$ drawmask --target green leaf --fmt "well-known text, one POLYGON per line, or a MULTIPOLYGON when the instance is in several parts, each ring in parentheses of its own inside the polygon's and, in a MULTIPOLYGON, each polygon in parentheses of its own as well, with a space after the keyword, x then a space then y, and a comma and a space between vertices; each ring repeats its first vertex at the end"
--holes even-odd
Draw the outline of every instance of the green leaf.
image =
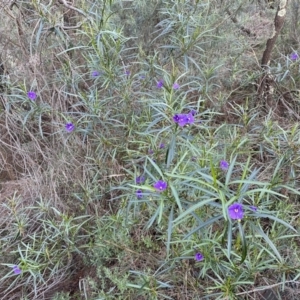
POLYGON ((267 214, 259 213, 255 213, 254 215, 261 218, 268 218, 273 220, 279 223, 280 223, 286 227, 292 230, 297 233, 299 232, 296 229, 286 222, 274 216, 267 214))
POLYGON ((246 239, 243 228, 241 222, 238 222, 238 226, 240 234, 242 241, 242 253, 241 264, 243 263, 247 255, 247 246, 246 239))
POLYGON ((40 19, 39 22, 39 27, 37 31, 36 38, 36 48, 38 47, 40 39, 41 34, 44 26, 44 22, 43 19, 40 19))
POLYGON ((185 236, 184 237, 183 239, 186 239, 194 233, 207 226, 214 223, 215 222, 223 218, 223 215, 218 215, 218 216, 211 218, 208 220, 202 223, 198 226, 192 230, 185 236))
MULTIPOLYGON (((172 135, 171 141, 168 148, 166 155, 166 167, 169 168, 175 156, 176 139, 176 135, 172 135)), ((179 165, 178 163, 177 165, 179 165)), ((174 173, 174 170, 173 171, 174 173)))
POLYGON ((212 198, 205 200, 201 201, 194 205, 193 205, 190 207, 176 218, 173 222, 174 222, 174 224, 178 223, 181 219, 185 217, 196 210, 205 205, 210 203, 211 202, 216 200, 218 198, 212 198))
POLYGON ((183 210, 180 199, 179 198, 177 191, 173 185, 171 184, 169 184, 170 187, 173 195, 174 197, 180 212, 181 214, 183 211, 183 210))
POLYGON ((166 247, 167 257, 169 257, 170 245, 172 232, 173 226, 173 220, 174 212, 173 214, 174 209, 174 205, 173 207, 172 205, 169 217, 168 226, 167 234, 167 238, 166 247))
POLYGON ((254 230, 255 231, 266 241, 269 246, 273 251, 273 252, 277 257, 280 262, 283 262, 283 259, 280 254, 276 247, 270 239, 263 231, 260 227, 257 226, 252 223, 250 223, 250 225, 254 230))
POLYGON ((229 221, 227 223, 227 229, 226 227, 227 233, 227 255, 229 259, 231 255, 232 241, 232 223, 233 222, 229 221))

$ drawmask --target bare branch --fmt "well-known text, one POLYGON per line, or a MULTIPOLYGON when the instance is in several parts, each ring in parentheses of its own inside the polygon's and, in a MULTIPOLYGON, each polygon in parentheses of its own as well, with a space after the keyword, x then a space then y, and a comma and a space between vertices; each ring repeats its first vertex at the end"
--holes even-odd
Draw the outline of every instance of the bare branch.
POLYGON ((246 28, 238 23, 238 21, 234 15, 230 12, 228 8, 225 10, 227 14, 228 14, 233 23, 235 23, 238 28, 243 32, 247 34, 249 36, 254 36, 255 38, 256 34, 251 32, 250 29, 246 28))

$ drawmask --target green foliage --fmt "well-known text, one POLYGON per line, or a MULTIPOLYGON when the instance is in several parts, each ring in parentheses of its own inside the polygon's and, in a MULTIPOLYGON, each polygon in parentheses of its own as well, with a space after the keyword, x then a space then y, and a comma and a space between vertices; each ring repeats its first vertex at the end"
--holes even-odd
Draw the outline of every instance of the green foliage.
POLYGON ((258 100, 256 88, 263 71, 259 64, 268 35, 261 35, 259 24, 272 24, 274 11, 262 1, 185 1, 177 0, 135 1, 107 0, 51 3, 35 0, 18 2, 0 12, 6 46, 0 41, 2 54, 0 64, 5 67, 1 74, 0 145, 1 205, 3 209, 0 225, 1 258, 0 299, 51 299, 55 300, 86 299, 248 299, 262 296, 263 290, 280 287, 276 292, 282 297, 291 283, 297 284, 299 280, 299 153, 299 60, 289 55, 299 53, 299 43, 292 30, 298 22, 297 7, 292 0, 287 23, 270 63, 269 71, 273 77, 271 97, 258 100), (243 217, 235 218, 230 209, 233 204, 239 204, 243 211, 243 217), (168 186, 160 190, 154 185, 161 181, 168 186), (36 92, 36 99, 28 98, 28 91, 36 92), (248 28, 255 16, 257 24, 248 28), (197 259, 196 253, 202 254, 204 259, 197 259), (16 23, 9 22, 12 15, 16 23), (74 125, 70 131, 66 124, 74 125))

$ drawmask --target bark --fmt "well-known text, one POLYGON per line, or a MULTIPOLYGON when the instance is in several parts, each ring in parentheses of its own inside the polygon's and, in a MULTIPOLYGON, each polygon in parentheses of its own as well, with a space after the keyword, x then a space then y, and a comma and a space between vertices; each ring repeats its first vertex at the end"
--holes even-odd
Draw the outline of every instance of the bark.
POLYGON ((274 29, 273 36, 267 40, 265 51, 264 51, 261 63, 262 67, 264 68, 269 65, 272 52, 279 34, 283 27, 286 15, 286 9, 288 1, 289 0, 281 0, 279 5, 278 6, 276 14, 274 21, 274 29))
POLYGON ((265 50, 262 57, 261 66, 264 73, 260 79, 258 87, 258 96, 261 97, 268 98, 273 90, 273 80, 272 76, 269 72, 269 67, 271 56, 273 50, 277 39, 283 27, 285 21, 286 15, 286 11, 288 3, 288 0, 280 0, 274 21, 274 31, 271 36, 267 41, 265 50))

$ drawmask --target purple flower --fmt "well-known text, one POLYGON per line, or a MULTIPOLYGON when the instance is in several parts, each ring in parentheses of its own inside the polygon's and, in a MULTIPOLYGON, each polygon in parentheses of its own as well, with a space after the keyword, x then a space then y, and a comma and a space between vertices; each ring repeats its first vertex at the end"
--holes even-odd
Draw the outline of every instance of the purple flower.
POLYGON ((173 89, 176 90, 177 90, 181 87, 180 86, 179 84, 175 82, 173 85, 173 89))
POLYGON ((33 91, 29 91, 27 94, 28 98, 31 100, 35 100, 37 96, 35 92, 33 91))
POLYGON ((174 122, 177 123, 178 123, 178 125, 182 127, 188 123, 187 115, 185 114, 175 114, 173 117, 174 122))
POLYGON ((178 123, 178 125, 182 127, 189 123, 188 120, 187 115, 184 114, 180 116, 178 123))
POLYGON ((220 168, 224 171, 228 170, 229 164, 227 161, 223 160, 221 160, 220 163, 220 168))
POLYGON ((164 83, 164 81, 163 80, 159 80, 156 85, 157 88, 159 89, 163 87, 164 83))
POLYGON ((164 149, 165 148, 165 144, 164 143, 160 143, 159 148, 160 149, 164 149))
POLYGON ((130 71, 129 70, 125 70, 125 75, 129 76, 130 75, 130 71))
POLYGON ((137 178, 136 176, 135 182, 136 180, 136 184, 140 184, 144 183, 145 179, 145 176, 138 176, 137 178))
POLYGON ((167 187, 167 183, 161 180, 160 180, 156 182, 153 186, 156 190, 160 192, 165 190, 167 187))
POLYGON ((21 274, 21 269, 16 265, 15 264, 12 268, 15 275, 17 275, 21 274))
POLYGON ((195 260, 198 261, 202 261, 204 258, 203 254, 202 254, 198 252, 198 253, 195 254, 195 260))
POLYGON ((294 61, 298 59, 299 59, 299 55, 295 52, 294 52, 290 54, 290 59, 294 61))
POLYGON ((91 76, 95 78, 96 77, 100 76, 100 72, 95 70, 96 71, 92 71, 91 76))
POLYGON ((255 212, 257 211, 257 207, 255 206, 250 206, 250 209, 255 212))
POLYGON ((179 114, 175 114, 173 117, 174 122, 177 123, 179 122, 181 115, 179 114))
POLYGON ((174 122, 177 123, 178 123, 178 125, 182 127, 186 125, 186 124, 190 124, 194 123, 194 118, 192 114, 190 113, 188 114, 175 114, 173 117, 174 122))
POLYGON ((142 189, 141 191, 140 189, 136 191, 136 196, 139 200, 140 199, 143 197, 142 189))
POLYGON ((149 149, 148 153, 151 155, 155 152, 151 149, 149 149))
POLYGON ((194 117, 197 113, 197 111, 193 109, 190 111, 190 115, 191 113, 194 117))
POLYGON ((244 215, 243 206, 239 203, 235 203, 231 205, 228 208, 229 217, 232 219, 236 219, 240 220, 242 219, 244 215))
POLYGON ((187 121, 188 119, 188 124, 193 124, 194 122, 194 117, 192 113, 190 113, 186 115, 187 121))
POLYGON ((70 123, 66 123, 65 127, 66 131, 71 132, 75 129, 75 127, 73 123, 69 122, 70 123))

